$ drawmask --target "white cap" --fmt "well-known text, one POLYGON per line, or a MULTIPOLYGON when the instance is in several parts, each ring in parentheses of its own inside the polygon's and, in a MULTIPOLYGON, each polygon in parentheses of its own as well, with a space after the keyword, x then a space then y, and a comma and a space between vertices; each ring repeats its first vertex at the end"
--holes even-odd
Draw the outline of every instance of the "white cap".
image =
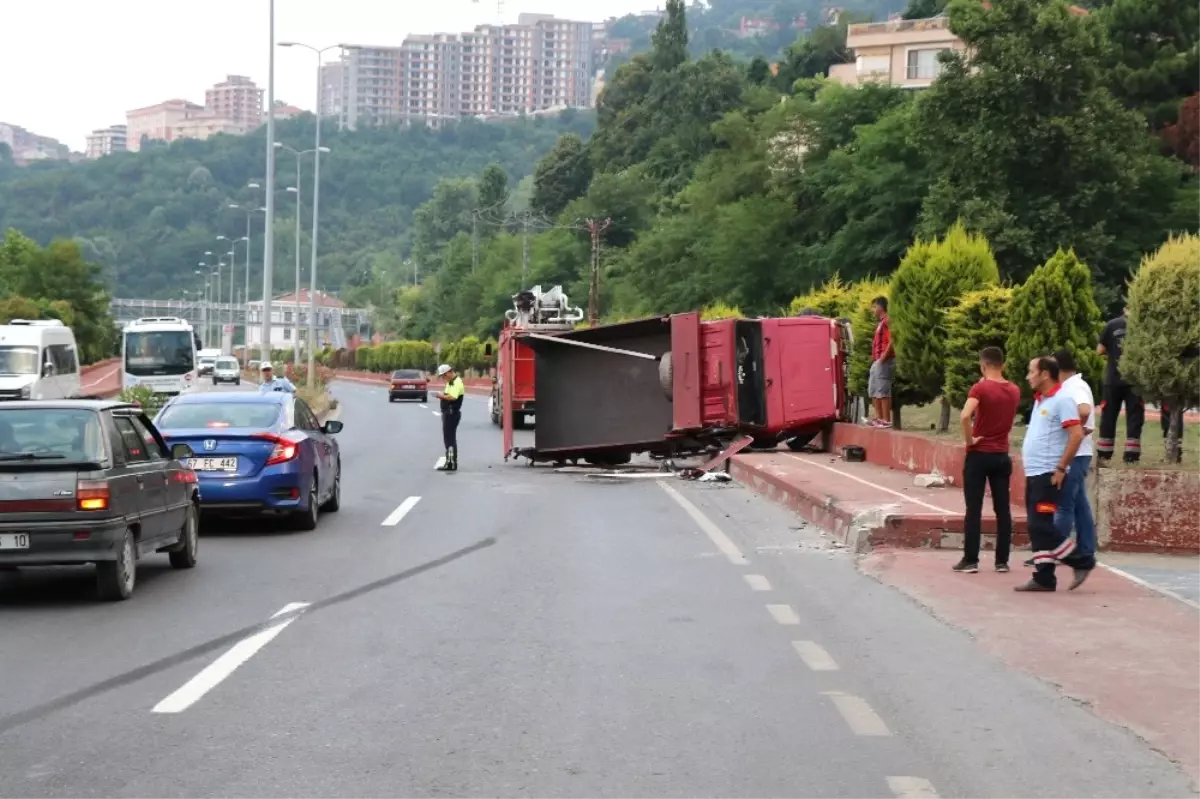
POLYGON ((443 376, 452 370, 451 366, 447 364, 443 364, 438 366, 436 372, 437 376, 443 376))
POLYGON ((268 361, 265 361, 260 364, 260 371, 273 370, 272 364, 268 361))

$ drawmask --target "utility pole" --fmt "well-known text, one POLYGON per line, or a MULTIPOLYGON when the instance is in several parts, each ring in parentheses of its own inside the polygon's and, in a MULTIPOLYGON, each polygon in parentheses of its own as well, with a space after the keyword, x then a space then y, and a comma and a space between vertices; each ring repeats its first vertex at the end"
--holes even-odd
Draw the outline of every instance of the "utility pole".
POLYGON ((270 359, 272 344, 272 308, 274 257, 275 166, 275 111, 274 107, 275 53, 275 0, 269 0, 269 50, 267 100, 265 197, 266 215, 264 236, 263 275, 263 298, 262 341, 260 347, 260 357, 264 362, 270 359))
POLYGON ((522 277, 520 289, 523 291, 527 288, 527 275, 529 264, 529 230, 530 216, 527 211, 522 218, 522 277))
POLYGON ((590 219, 586 220, 586 225, 591 237, 591 276, 588 305, 588 325, 593 326, 597 325, 599 298, 600 248, 601 233, 611 224, 611 217, 603 220, 590 219))

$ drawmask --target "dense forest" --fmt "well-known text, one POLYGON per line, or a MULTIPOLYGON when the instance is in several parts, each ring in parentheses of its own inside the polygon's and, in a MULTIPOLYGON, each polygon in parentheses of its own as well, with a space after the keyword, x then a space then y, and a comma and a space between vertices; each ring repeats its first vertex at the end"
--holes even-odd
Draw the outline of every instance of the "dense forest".
MULTIPOLYGON (((234 239, 245 235, 246 217, 242 209, 262 206, 262 189, 247 188, 249 183, 265 184, 265 127, 249 135, 153 144, 139 153, 120 153, 80 164, 53 162, 17 167, 0 152, 0 231, 13 227, 43 245, 57 238, 75 238, 86 259, 102 265, 104 281, 113 293, 124 296, 179 297, 184 289, 195 289, 201 279, 192 274, 206 251, 218 251, 218 234, 234 239)), ((589 135, 595 120, 591 113, 567 112, 557 116, 490 124, 469 120, 439 131, 418 127, 338 132, 330 122, 323 129, 323 144, 332 150, 321 162, 320 284, 333 291, 374 267, 398 269, 408 251, 412 211, 429 198, 438 179, 476 173, 494 162, 516 179, 528 174, 561 134, 589 135)), ((285 190, 296 183, 296 158, 282 150, 277 156, 276 287, 289 288, 293 281, 295 194, 285 190)), ((312 115, 279 123, 276 139, 299 150, 310 149, 315 131, 312 115)), ((303 161, 302 260, 307 269, 310 241, 312 156, 303 161)), ((252 285, 261 285, 263 218, 259 213, 253 218, 252 285)), ((245 257, 239 245, 238 264, 245 257)))
POLYGON ((822 79, 829 62, 798 58, 812 38, 801 39, 775 74, 759 59, 741 63, 721 51, 692 57, 683 2, 672 0, 647 52, 635 56, 612 76, 599 101, 597 130, 588 141, 566 134, 536 167, 531 200, 535 224, 477 229, 496 193, 494 174, 483 200, 482 181, 444 181, 414 217, 414 239, 422 241, 422 264, 438 266, 418 287, 380 275, 356 290, 383 309, 383 325, 413 339, 494 334, 510 295, 523 285, 562 283, 579 304, 586 302, 590 283, 588 220, 607 220, 600 262, 601 314, 610 319, 723 304, 748 313, 778 313, 793 298, 837 275, 848 281, 891 275, 913 240, 940 237, 957 221, 991 242, 1003 281, 1020 282, 1061 247, 1072 248, 1091 272, 1101 310, 1115 311, 1130 271, 1174 231, 1195 231, 1200 216, 1197 40, 1200 11, 1178 0, 1122 0, 1081 15, 1062 0, 954 0, 947 9, 952 26, 974 57, 943 54, 942 73, 931 88, 918 92, 877 85, 849 88, 822 79))

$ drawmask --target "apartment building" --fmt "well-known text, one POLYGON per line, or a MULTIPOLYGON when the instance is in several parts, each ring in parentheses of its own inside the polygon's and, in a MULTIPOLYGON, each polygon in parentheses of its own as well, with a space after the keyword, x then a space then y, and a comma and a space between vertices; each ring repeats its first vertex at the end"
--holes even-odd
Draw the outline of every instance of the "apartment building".
POLYGON ((249 77, 237 75, 228 75, 225 80, 206 90, 205 97, 205 107, 213 116, 225 118, 246 131, 255 129, 262 124, 264 117, 264 92, 249 77))
POLYGON ((191 117, 204 112, 204 106, 181 99, 173 99, 154 105, 126 112, 127 140, 127 149, 136 152, 140 150, 143 140, 173 141, 176 136, 176 130, 180 124, 191 117))
POLYGON ((38 135, 20 126, 0 122, 0 142, 8 146, 14 163, 18 165, 27 165, 38 161, 55 160, 70 160, 71 154, 68 147, 52 137, 38 135))
POLYGON ((88 135, 85 154, 87 159, 96 159, 117 152, 124 152, 127 148, 127 125, 113 125, 106 128, 97 129, 88 135))
POLYGON ((343 62, 339 61, 321 65, 320 70, 320 92, 319 103, 321 116, 331 116, 340 119, 342 114, 342 90, 344 67, 343 62))
POLYGON ((190 139, 206 139, 216 134, 221 133, 233 135, 242 135, 250 130, 243 123, 235 121, 212 111, 205 109, 189 115, 175 123, 173 127, 171 140, 190 139))
POLYGON ((432 125, 466 116, 501 117, 568 107, 589 107, 597 39, 593 23, 561 20, 549 15, 522 14, 515 25, 482 25, 469 32, 408 36, 399 47, 362 46, 346 50, 340 63, 326 66, 322 80, 322 104, 324 114, 336 108, 341 127, 421 120, 432 125))
POLYGON ((846 47, 855 53, 855 63, 834 65, 830 71, 830 78, 851 86, 870 81, 881 82, 898 87, 917 89, 930 86, 942 68, 937 55, 946 50, 962 50, 966 45, 949 30, 949 19, 945 15, 926 19, 902 20, 848 25, 846 47))

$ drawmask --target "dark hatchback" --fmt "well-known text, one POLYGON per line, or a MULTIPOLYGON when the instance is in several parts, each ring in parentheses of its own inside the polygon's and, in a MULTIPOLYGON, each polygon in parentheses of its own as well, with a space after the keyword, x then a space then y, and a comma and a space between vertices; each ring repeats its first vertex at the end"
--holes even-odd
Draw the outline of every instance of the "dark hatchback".
POLYGON ((192 568, 196 563, 198 543, 198 492, 196 474, 179 459, 193 455, 186 445, 170 450, 153 424, 137 406, 111 401, 67 400, 6 402, 0 410, 0 571, 29 566, 96 564, 98 592, 103 599, 127 599, 135 588, 137 560, 154 552, 167 553, 173 568, 192 568))
POLYGON ((423 372, 415 369, 409 369, 392 371, 388 395, 389 403, 399 399, 417 399, 423 402, 428 402, 428 381, 423 372))

